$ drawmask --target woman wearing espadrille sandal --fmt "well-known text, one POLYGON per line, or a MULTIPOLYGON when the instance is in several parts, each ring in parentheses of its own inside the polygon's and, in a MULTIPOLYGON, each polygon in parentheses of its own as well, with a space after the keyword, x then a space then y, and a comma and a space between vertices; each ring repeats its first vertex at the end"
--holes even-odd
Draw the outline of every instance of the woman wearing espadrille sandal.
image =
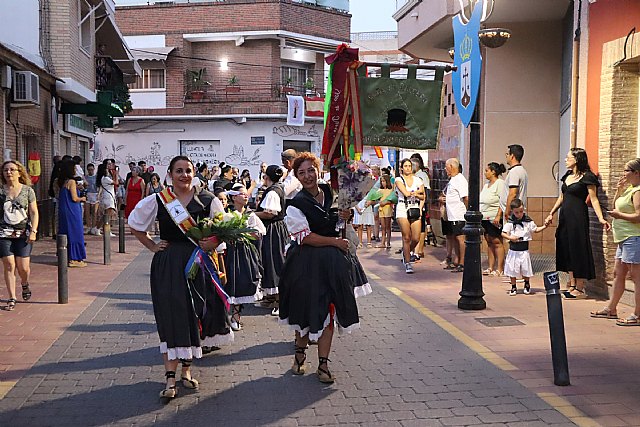
POLYGON ((617 319, 616 323, 620 326, 640 326, 640 192, 640 157, 625 164, 623 175, 619 180, 614 198, 615 209, 608 212, 613 219, 612 225, 614 240, 618 245, 615 257, 615 276, 612 295, 608 305, 602 309, 591 312, 591 317, 613 319, 617 319), (618 319, 617 309, 617 305, 625 291, 625 280, 629 273, 635 285, 635 309, 633 314, 624 319, 618 319))
POLYGON ((301 153, 294 162, 292 169, 304 188, 291 201, 286 211, 285 221, 289 232, 294 240, 289 248, 279 285, 280 299, 280 323, 289 325, 296 333, 296 346, 292 371, 297 376, 306 372, 306 349, 310 339, 318 343, 318 362, 317 375, 320 382, 333 383, 335 378, 328 368, 329 354, 331 349, 334 326, 340 331, 350 332, 360 326, 356 298, 371 293, 371 288, 356 255, 348 250, 354 246, 346 239, 340 238, 336 226, 339 217, 346 220, 350 214, 349 210, 338 213, 332 208, 333 198, 330 186, 318 183, 319 161, 312 153, 301 153))

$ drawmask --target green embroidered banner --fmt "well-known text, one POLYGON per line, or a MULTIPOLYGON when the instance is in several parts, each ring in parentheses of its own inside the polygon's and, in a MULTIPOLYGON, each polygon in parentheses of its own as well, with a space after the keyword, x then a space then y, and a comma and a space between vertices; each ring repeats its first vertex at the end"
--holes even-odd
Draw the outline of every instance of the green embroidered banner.
MULTIPOLYGON (((442 73, 437 73, 436 80, 432 81, 415 79, 415 70, 409 69, 409 79, 392 79, 387 77, 373 78, 359 77, 358 82, 359 86, 363 136, 363 144, 370 146, 382 146, 412 149, 436 149, 440 119, 441 109, 442 73)), ((383 76, 386 74, 383 66, 383 76)))

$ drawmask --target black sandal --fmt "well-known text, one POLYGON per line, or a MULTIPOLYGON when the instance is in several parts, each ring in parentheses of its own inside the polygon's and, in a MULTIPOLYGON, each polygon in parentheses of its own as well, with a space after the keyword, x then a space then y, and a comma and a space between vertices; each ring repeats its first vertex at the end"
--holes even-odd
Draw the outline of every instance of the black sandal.
MULTIPOLYGON (((185 388, 192 389, 198 389, 199 385, 199 383, 196 379, 192 378, 189 378, 185 377, 184 372, 184 368, 190 368, 192 363, 192 360, 182 359, 180 359, 182 365, 183 371, 182 375, 181 376, 182 384, 185 388)), ((190 375, 190 370, 189 373, 190 375)))
POLYGON ((301 347, 295 344, 294 362, 292 366, 292 373, 295 375, 303 375, 306 371, 306 351, 307 347, 301 347), (298 354, 302 354, 302 360, 298 360, 298 354))
POLYGON ((13 311, 15 308, 17 300, 14 298, 10 298, 9 300, 8 298, 6 309, 8 311, 13 311))
POLYGON ((568 289, 564 290, 561 291, 563 297, 567 299, 573 299, 574 297, 572 293, 573 291, 577 289, 575 285, 569 285, 568 289))
POLYGON ((32 294, 28 283, 24 283, 26 284, 22 284, 22 297, 24 301, 28 301, 31 298, 32 294))
MULTIPOLYGON (((172 386, 166 386, 166 388, 160 392, 160 398, 171 399, 175 398, 177 395, 177 390, 175 384, 172 386)), ((168 379, 173 378, 175 379, 175 371, 166 371, 164 376, 168 379)))
POLYGON ((331 359, 324 357, 318 357, 319 365, 317 371, 317 375, 320 382, 329 384, 335 382, 335 377, 331 373, 328 368, 328 363, 331 359), (327 369, 321 368, 321 364, 327 366, 327 369))

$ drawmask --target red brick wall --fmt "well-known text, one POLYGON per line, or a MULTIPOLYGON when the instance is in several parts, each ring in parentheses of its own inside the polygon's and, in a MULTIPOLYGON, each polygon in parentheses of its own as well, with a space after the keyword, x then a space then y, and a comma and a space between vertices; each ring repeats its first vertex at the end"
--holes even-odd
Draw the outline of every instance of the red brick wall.
POLYGON ((221 3, 199 4, 185 3, 170 5, 130 6, 118 7, 116 12, 117 24, 124 35, 168 34, 269 30, 284 30, 321 37, 348 41, 350 36, 350 14, 294 3, 289 0, 237 0, 221 3))

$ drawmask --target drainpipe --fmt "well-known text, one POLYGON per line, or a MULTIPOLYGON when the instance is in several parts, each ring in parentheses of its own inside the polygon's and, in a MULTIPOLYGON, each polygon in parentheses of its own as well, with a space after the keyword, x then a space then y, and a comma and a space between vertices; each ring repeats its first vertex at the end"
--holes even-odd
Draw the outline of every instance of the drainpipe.
POLYGON ((573 43, 572 62, 572 78, 571 101, 571 118, 570 141, 570 148, 576 148, 577 144, 577 124, 578 102, 579 65, 580 43, 581 27, 582 0, 578 0, 578 15, 573 43))

